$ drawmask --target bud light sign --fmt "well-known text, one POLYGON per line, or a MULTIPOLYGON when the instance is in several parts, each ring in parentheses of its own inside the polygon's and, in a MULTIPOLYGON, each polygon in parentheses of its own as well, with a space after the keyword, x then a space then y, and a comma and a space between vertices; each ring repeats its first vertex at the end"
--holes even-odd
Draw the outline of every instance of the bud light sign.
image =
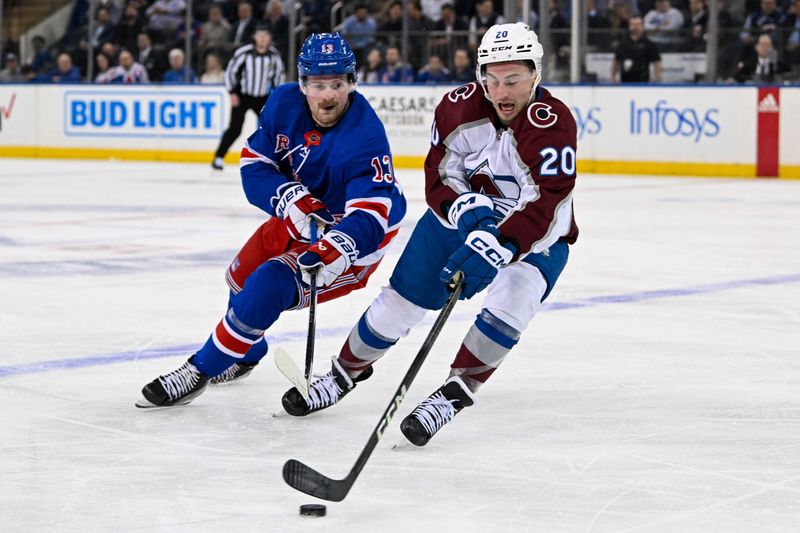
POLYGON ((222 134, 224 121, 223 93, 210 91, 79 90, 64 92, 65 134, 75 136, 136 137, 217 138, 222 134))

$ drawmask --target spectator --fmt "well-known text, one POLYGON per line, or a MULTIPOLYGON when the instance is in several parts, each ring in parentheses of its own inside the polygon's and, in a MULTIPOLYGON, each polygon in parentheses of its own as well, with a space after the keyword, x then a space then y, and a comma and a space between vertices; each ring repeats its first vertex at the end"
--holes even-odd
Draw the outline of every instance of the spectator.
POLYGON ((111 68, 111 60, 108 55, 103 52, 98 52, 95 57, 95 67, 96 75, 93 83, 109 83, 110 81, 109 73, 111 68))
POLYGON ((470 56, 470 52, 465 48, 461 48, 456 50, 453 57, 453 69, 451 73, 452 81, 462 84, 468 83, 476 80, 476 72, 470 56))
POLYGON ((452 0, 420 0, 422 14, 435 23, 441 19, 442 15, 442 9, 444 5, 451 4, 452 0))
POLYGON ((148 27, 149 31, 156 32, 168 39, 170 33, 175 31, 182 21, 182 14, 186 7, 184 0, 157 0, 145 11, 148 21, 148 27))
POLYGON ((399 50, 396 46, 389 46, 386 50, 385 62, 386 66, 381 77, 381 83, 410 83, 414 81, 414 73, 411 66, 402 62, 399 50))
POLYGON ((422 13, 419 0, 408 0, 407 6, 408 16, 408 28, 410 35, 409 49, 406 56, 414 69, 419 68, 425 61, 428 53, 427 32, 432 30, 434 23, 422 13))
POLYGON ((631 12, 629 4, 624 0, 614 0, 609 12, 610 32, 610 48, 614 51, 626 37, 630 18, 631 18, 631 12))
POLYGON ((162 80, 166 83, 196 83, 196 78, 195 72, 185 64, 185 55, 182 49, 174 48, 168 53, 168 60, 170 68, 165 74, 162 80))
POLYGON ((773 43, 779 39, 778 30, 782 25, 784 18, 776 6, 776 0, 761 0, 761 9, 750 14, 745 21, 742 31, 740 35, 742 42, 746 45, 752 45, 756 40, 758 36, 764 33, 769 33, 773 43))
POLYGON ((597 9, 596 0, 586 0, 587 22, 588 29, 587 36, 587 45, 592 49, 589 51, 609 51, 611 38, 610 36, 611 24, 609 20, 601 10, 597 9))
POLYGON ((557 0, 549 0, 549 10, 551 38, 555 63, 555 67, 550 74, 550 78, 554 80, 566 77, 569 65, 570 41, 570 36, 569 25, 566 19, 560 10, 557 0))
POLYGON ((531 1, 530 10, 526 18, 523 14, 523 0, 515 0, 516 16, 513 22, 522 22, 528 24, 529 28, 538 31, 539 19, 537 9, 538 11, 538 1, 531 1))
POLYGON ((792 12, 787 18, 784 27, 788 36, 786 39, 786 49, 791 62, 794 68, 800 65, 800 0, 795 0, 793 4, 792 12))
POLYGON ((200 39, 198 43, 201 55, 213 50, 220 51, 224 51, 231 31, 231 25, 223 16, 222 8, 218 5, 213 5, 209 8, 208 19, 202 26, 200 39))
POLYGON ((102 47, 100 51, 109 57, 113 65, 117 62, 119 53, 119 46, 112 42, 105 42, 102 47))
POLYGON ((200 78, 200 84, 220 84, 224 83, 224 77, 225 73, 222 67, 222 63, 219 55, 212 52, 207 55, 205 59, 205 64, 204 71, 200 78))
POLYGON ((318 33, 331 31, 329 24, 331 7, 329 0, 302 0, 303 10, 303 23, 307 33, 318 33))
POLYGON ((107 42, 111 42, 115 40, 116 31, 116 27, 111 21, 109 12, 105 7, 100 7, 96 12, 96 19, 93 33, 90 40, 90 44, 93 51, 97 51, 107 42))
POLYGON ((618 46, 615 52, 615 57, 611 69, 611 82, 621 81, 625 83, 636 82, 649 82, 651 78, 650 73, 650 65, 653 64, 653 81, 660 82, 661 74, 661 58, 657 46, 647 38, 644 32, 644 27, 642 18, 638 16, 632 16, 629 22, 629 37, 618 46))
POLYGON ((284 58, 288 57, 289 39, 289 20, 285 13, 284 4, 282 0, 269 0, 264 15, 264 26, 269 30, 273 37, 273 45, 277 48, 284 58))
POLYGON ((416 81, 420 83, 435 84, 445 84, 449 83, 451 79, 450 72, 444 65, 440 57, 437 55, 430 55, 427 63, 417 74, 416 81))
POLYGON ((775 83, 781 81, 781 74, 785 73, 789 69, 783 62, 779 61, 777 52, 774 48, 772 40, 769 33, 765 33, 758 37, 755 47, 755 54, 751 56, 739 63, 733 76, 734 80, 740 83, 748 82, 761 83, 775 83))
POLYGON ((456 49, 467 46, 467 33, 469 27, 466 21, 456 15, 454 7, 451 3, 447 3, 441 6, 441 11, 439 20, 434 23, 432 37, 430 41, 431 53, 443 57, 452 57, 456 49), (453 36, 453 32, 460 33, 460 35, 453 36))
POLYGON ((25 81, 25 79, 17 57, 14 53, 7 53, 5 56, 5 68, 0 71, 0 82, 16 82, 25 81))
POLYGON ((400 35, 403 25, 403 17, 402 2, 395 0, 389 4, 384 22, 379 26, 379 32, 382 40, 386 46, 400 46, 400 35))
POLYGON ((644 20, 644 27, 647 32, 650 40, 658 45, 660 50, 671 49, 679 42, 681 37, 678 32, 684 26, 684 19, 683 14, 672 6, 670 0, 656 0, 655 4, 655 8, 646 13, 644 20))
POLYGON ((237 11, 237 20, 231 28, 228 40, 230 49, 235 49, 240 47, 249 43, 255 29, 256 24, 252 14, 252 5, 246 1, 242 1, 238 4, 237 11))
POLYGON ((39 76, 38 81, 48 81, 56 83, 75 83, 81 81, 80 70, 74 66, 70 55, 66 53, 62 53, 58 55, 55 68, 45 74, 39 76))
POLYGON ((367 50, 372 47, 375 42, 375 35, 377 31, 377 24, 374 18, 370 15, 366 4, 361 3, 355 6, 354 14, 345 18, 341 26, 341 32, 347 40, 356 56, 356 60, 357 64, 363 62, 364 55, 367 50))
POLYGON ((362 83, 373 84, 380 83, 384 72, 383 61, 382 55, 380 49, 376 48, 372 48, 367 54, 365 62, 357 73, 357 79, 358 83, 362 83))
POLYGON ((688 43, 688 47, 690 51, 701 52, 705 50, 705 36, 708 19, 708 15, 704 0, 689 0, 689 10, 691 29, 691 34, 688 43))
POLYGON ((469 26, 469 44, 473 49, 477 49, 478 44, 486 31, 492 26, 496 24, 503 24, 506 22, 504 17, 494 11, 494 5, 492 0, 478 0, 475 6, 476 12, 474 16, 470 19, 469 26))
POLYGON ((108 11, 110 20, 113 26, 118 26, 122 17, 124 10, 123 8, 126 4, 125 0, 98 0, 96 4, 97 8, 103 8, 108 11))
POLYGON ((40 73, 51 67, 54 62, 54 60, 46 45, 45 39, 41 35, 37 35, 32 38, 33 58, 30 65, 34 73, 40 73))
POLYGON ((135 62, 133 54, 128 49, 121 49, 119 56, 119 65, 110 69, 108 75, 109 83, 135 84, 148 83, 149 79, 147 71, 141 63, 135 62))
POLYGON ((744 44, 738 37, 741 31, 743 24, 742 20, 735 18, 726 7, 726 0, 718 0, 719 15, 718 22, 720 37, 718 44, 718 72, 721 80, 724 80, 732 76, 740 59, 744 57, 742 51, 744 44))
POLYGON ((151 39, 149 34, 145 32, 141 32, 137 37, 137 47, 138 51, 136 57, 136 61, 143 66, 147 73, 148 81, 151 79, 160 79, 165 69, 164 61, 160 53, 153 48, 151 39))
POLYGON ((115 42, 123 48, 131 49, 135 49, 137 37, 144 26, 144 20, 139 9, 133 3, 127 5, 120 23, 117 28, 116 37, 115 42))
MULTIPOLYGON (((171 43, 170 47, 184 49, 186 44, 185 41, 187 32, 186 27, 186 23, 185 19, 177 26, 175 37, 165 41, 165 44, 171 43)), ((202 29, 202 24, 193 17, 190 21, 190 37, 193 48, 197 53, 198 50, 197 44, 201 35, 202 29)))

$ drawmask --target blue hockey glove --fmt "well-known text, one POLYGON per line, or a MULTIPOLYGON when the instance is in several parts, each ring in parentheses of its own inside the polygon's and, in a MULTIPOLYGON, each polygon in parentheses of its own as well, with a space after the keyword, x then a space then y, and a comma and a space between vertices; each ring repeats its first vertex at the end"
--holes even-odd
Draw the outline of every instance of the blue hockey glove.
POLYGON ((514 255, 514 246, 509 243, 501 245, 497 239, 498 233, 496 229, 494 231, 478 230, 469 233, 464 244, 460 247, 450 256, 446 265, 440 273, 440 280, 444 282, 450 281, 458 271, 463 272, 464 278, 462 297, 468 299, 485 289, 494 279, 499 269, 509 264, 514 255))
POLYGON ((324 226, 333 225, 335 221, 333 216, 322 201, 313 197, 305 186, 296 182, 290 182, 280 186, 276 192, 276 196, 271 199, 276 215, 287 223, 287 228, 294 239, 310 243, 310 234, 312 221, 324 226))
POLYGON ((297 261, 302 273, 302 279, 306 284, 310 285, 312 271, 318 268, 316 281, 318 287, 327 286, 331 284, 349 268, 357 258, 358 254, 355 243, 351 237, 337 230, 330 230, 324 238, 310 247, 298 257, 297 261))
POLYGON ((460 194, 453 203, 448 211, 448 218, 450 223, 458 229, 460 238, 465 241, 469 233, 475 230, 482 229, 496 228, 496 216, 494 212, 494 203, 489 197, 483 194, 472 192, 460 194))

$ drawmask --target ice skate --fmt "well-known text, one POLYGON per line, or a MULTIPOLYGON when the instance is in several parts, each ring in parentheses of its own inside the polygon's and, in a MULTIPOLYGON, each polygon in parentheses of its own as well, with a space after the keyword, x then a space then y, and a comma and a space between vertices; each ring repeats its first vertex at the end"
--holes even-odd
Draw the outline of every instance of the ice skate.
POLYGON ((208 384, 210 378, 194 367, 191 358, 182 366, 173 372, 160 376, 146 385, 142 390, 143 398, 136 402, 136 406, 141 408, 164 407, 187 404, 202 393, 208 384))
POLYGON ((214 385, 218 384, 227 383, 247 377, 258 363, 256 362, 237 362, 230 366, 230 367, 220 374, 211 378, 210 383, 214 385))
POLYGON ((443 426, 449 422, 465 407, 469 407, 475 403, 475 397, 459 377, 453 376, 447 380, 445 384, 423 401, 402 421, 400 429, 409 441, 416 446, 424 446, 443 426))
POLYGON ((368 379, 373 373, 372 367, 369 367, 356 378, 352 380, 338 362, 337 357, 333 356, 332 361, 332 369, 327 374, 318 377, 310 384, 308 403, 302 396, 295 386, 285 393, 282 399, 283 406, 287 413, 293 416, 305 416, 311 413, 319 411, 335 404, 355 387, 356 383, 368 379))
POLYGON ((215 170, 220 171, 224 169, 224 163, 223 158, 219 157, 215 157, 211 164, 212 169, 215 170))

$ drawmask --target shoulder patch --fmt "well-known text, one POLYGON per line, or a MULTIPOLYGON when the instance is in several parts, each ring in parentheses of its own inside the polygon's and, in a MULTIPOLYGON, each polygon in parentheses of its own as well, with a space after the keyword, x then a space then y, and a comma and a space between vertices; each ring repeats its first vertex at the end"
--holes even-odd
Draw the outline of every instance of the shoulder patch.
POLYGON ((451 103, 456 103, 460 100, 467 100, 476 92, 477 88, 477 82, 473 82, 461 86, 448 93, 447 97, 451 103))
POLYGON ((543 129, 553 126, 558 121, 558 115, 552 111, 552 107, 549 105, 542 102, 534 102, 527 108, 527 117, 530 123, 535 127, 543 129))

